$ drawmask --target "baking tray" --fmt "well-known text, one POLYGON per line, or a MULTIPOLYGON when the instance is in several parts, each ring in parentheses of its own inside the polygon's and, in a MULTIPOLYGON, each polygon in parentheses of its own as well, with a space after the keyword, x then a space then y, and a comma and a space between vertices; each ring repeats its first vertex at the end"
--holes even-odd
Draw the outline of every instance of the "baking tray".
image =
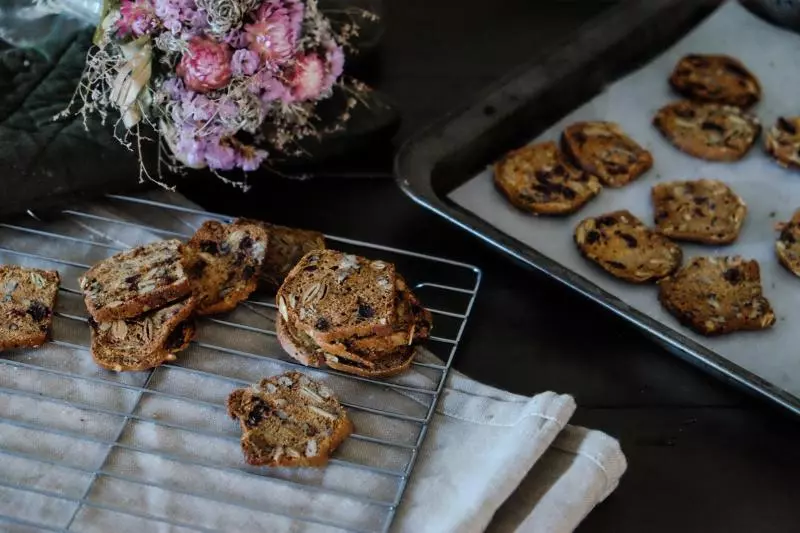
MULTIPOLYGON (((640 288, 653 294, 651 308, 645 308, 620 295, 619 283, 582 261, 579 267, 542 250, 548 242, 533 246, 530 237, 509 230, 495 218, 476 215, 486 206, 468 209, 453 199, 454 192, 460 192, 506 152, 547 134, 553 139, 552 130, 565 117, 586 106, 616 81, 638 71, 688 35, 726 2, 711 0, 653 0, 646 2, 624 1, 588 23, 585 27, 478 96, 474 102, 448 115, 405 144, 397 155, 395 172, 400 186, 412 199, 528 266, 542 272, 582 294, 640 328, 673 353, 715 375, 754 392, 800 415, 800 367, 791 346, 798 338, 780 342, 786 349, 773 358, 769 333, 742 333, 717 340, 702 338, 680 326, 657 306, 654 288, 640 288), (737 343, 753 345, 752 358, 745 362, 730 355, 730 346, 737 343), (757 361, 771 361, 780 361, 765 369, 757 361)), ((597 206, 591 205, 563 222, 566 239, 580 218, 596 214, 597 206)), ((772 212, 746 224, 762 227, 792 215, 783 204, 777 219, 772 212)), ((750 250, 737 246, 705 250, 713 255, 738 254, 751 256, 750 250)), ((657 167, 634 184, 648 190, 660 177, 657 167)), ((763 271, 766 295, 770 298, 782 289, 763 271)), ((528 224, 556 224, 556 220, 528 217, 528 224)), ((698 178, 704 175, 666 175, 663 180, 698 178)), ((775 330, 791 331, 791 319, 777 324, 775 330)), ((652 220, 649 211, 631 209, 645 220, 652 220)), ((748 157, 766 158, 756 146, 748 157)), ((662 74, 664 87, 673 62, 662 74)), ((522 217, 504 202, 502 209, 522 217)), ((649 124, 652 113, 640 118, 643 124, 649 124)), ((687 157, 673 149, 670 157, 687 157)), ((616 208, 632 208, 630 204, 616 204, 616 208)), ((788 284, 798 283, 785 273, 788 284)), ((617 117, 594 116, 599 120, 617 117)), ((773 165, 774 172, 786 172, 773 165)), ((771 96, 767 86, 765 101, 771 96)), ((699 252, 690 249, 689 257, 699 252)))

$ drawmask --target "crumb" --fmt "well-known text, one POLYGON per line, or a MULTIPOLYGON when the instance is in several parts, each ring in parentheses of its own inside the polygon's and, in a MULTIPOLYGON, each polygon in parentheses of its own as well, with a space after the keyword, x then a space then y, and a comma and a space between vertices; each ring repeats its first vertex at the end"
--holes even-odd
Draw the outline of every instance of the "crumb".
POLYGON ((771 218, 775 218, 776 214, 775 210, 774 212, 773 210, 771 213, 770 211, 769 217, 771 218))

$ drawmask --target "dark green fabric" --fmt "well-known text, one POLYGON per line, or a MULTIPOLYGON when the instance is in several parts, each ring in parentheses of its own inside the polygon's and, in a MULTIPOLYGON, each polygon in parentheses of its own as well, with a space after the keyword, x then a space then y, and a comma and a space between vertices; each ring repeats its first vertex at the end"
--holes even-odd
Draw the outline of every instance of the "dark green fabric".
POLYGON ((137 172, 133 155, 116 142, 108 130, 94 120, 87 132, 79 116, 54 122, 53 117, 67 106, 83 68, 84 58, 90 42, 91 32, 82 32, 60 40, 54 39, 44 44, 41 50, 7 48, 0 52, 0 170, 3 182, 0 215, 35 207, 51 205, 59 199, 82 193, 116 189, 119 184, 136 185, 137 172))

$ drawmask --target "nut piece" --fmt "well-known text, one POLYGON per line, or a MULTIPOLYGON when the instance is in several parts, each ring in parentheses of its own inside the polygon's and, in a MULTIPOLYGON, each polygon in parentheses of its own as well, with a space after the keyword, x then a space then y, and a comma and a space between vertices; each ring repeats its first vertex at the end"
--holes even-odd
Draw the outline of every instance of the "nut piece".
POLYGON ((125 339, 127 335, 128 331, 128 327, 124 320, 117 320, 112 323, 111 328, 111 333, 114 338, 120 341, 125 339))

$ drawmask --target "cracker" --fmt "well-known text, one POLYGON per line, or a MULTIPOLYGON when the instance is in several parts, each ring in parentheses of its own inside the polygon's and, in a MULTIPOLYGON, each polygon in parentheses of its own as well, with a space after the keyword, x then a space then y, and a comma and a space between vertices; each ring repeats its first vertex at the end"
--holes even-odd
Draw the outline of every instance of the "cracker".
POLYGON ((564 156, 554 142, 549 141, 530 145, 514 150, 494 165, 494 182, 499 191, 516 207, 530 213, 538 215, 564 215, 576 212, 599 193, 602 188, 598 178, 574 167, 564 156))
POLYGON ((188 279, 181 264, 182 244, 177 239, 156 242, 119 253, 98 263, 88 270, 79 280, 80 286, 84 292, 87 309, 96 322, 102 322, 133 317, 168 304, 188 296, 191 291, 188 279))
POLYGON ((772 327, 777 319, 769 302, 763 295, 758 262, 754 260, 746 260, 735 256, 731 257, 696 257, 675 274, 659 282, 659 299, 662 305, 684 325, 703 335, 714 336, 742 330, 760 330, 772 327))
POLYGON ((745 156, 760 135, 761 127, 757 118, 736 107, 687 101, 680 101, 666 105, 659 110, 653 120, 655 126, 665 138, 681 151, 698 158, 715 161, 725 161, 730 162, 739 160, 745 156))
POLYGON ((675 67, 669 79, 671 86, 685 97, 694 100, 724 104, 746 108, 751 106, 760 100, 762 91, 757 78, 737 59, 724 55, 691 54, 682 58, 675 67))
POLYGON ((621 187, 636 179, 653 166, 653 159, 651 154, 625 134, 617 124, 610 122, 598 122, 578 122, 567 127, 562 134, 561 145, 564 151, 584 172, 598 177, 607 187, 621 187))
POLYGON ((12 265, 0 265, 0 325, 0 351, 26 347, 37 347, 43 344, 47 339, 52 327, 53 315, 59 289, 60 277, 58 272, 23 267, 12 265))
POLYGON ((211 220, 203 223, 185 247, 184 264, 190 279, 191 288, 198 301, 196 312, 199 315, 209 315, 229 311, 248 298, 256 289, 268 245, 268 237, 264 229, 255 224, 226 224, 211 220))
POLYGON ((768 132, 765 138, 765 148, 768 154, 772 156, 778 164, 786 168, 800 169, 800 117, 781 117, 777 119, 776 123, 768 132))
POLYGON ((776 253, 781 264, 788 270, 796 276, 800 276, 800 208, 794 214, 791 220, 783 226, 775 245, 776 249, 776 253))
POLYGON ((718 245, 732 243, 737 239, 747 214, 747 207, 743 199, 736 194, 729 186, 718 180, 701 179, 693 181, 679 181, 662 183, 652 187, 651 196, 654 207, 656 227, 659 232, 673 239, 718 245))
POLYGON ((657 280, 673 273, 681 265, 682 251, 678 245, 649 228, 629 211, 621 210, 599 216, 585 219, 579 223, 575 230, 574 239, 582 255, 589 259, 614 276, 633 283, 643 283, 657 280))
POLYGON ((246 462, 251 465, 279 467, 324 466, 332 453, 353 431, 353 424, 330 388, 298 372, 289 372, 278 376, 262 379, 257 385, 233 391, 227 399, 227 409, 230 416, 238 420, 242 431, 241 444, 246 462))

